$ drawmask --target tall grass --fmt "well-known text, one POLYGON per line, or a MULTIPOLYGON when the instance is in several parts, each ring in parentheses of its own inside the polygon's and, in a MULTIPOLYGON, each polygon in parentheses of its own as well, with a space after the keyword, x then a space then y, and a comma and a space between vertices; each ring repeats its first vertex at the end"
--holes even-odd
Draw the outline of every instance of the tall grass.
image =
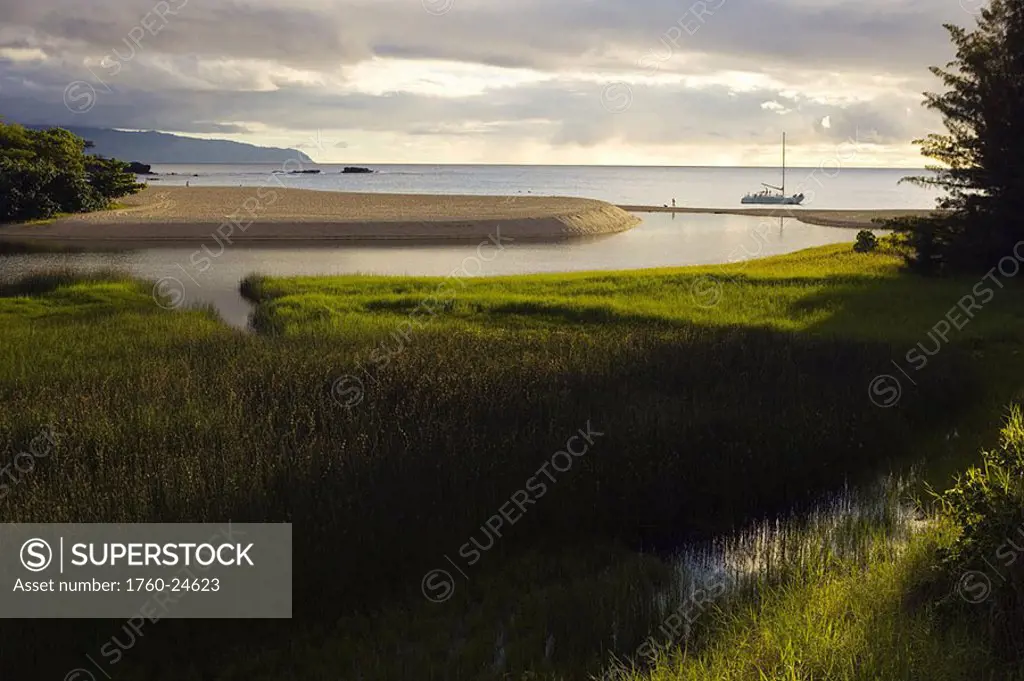
MULTIPOLYGON (((614 665, 612 677, 621 681, 673 681, 803 679, 1007 680, 1024 678, 1021 650, 1020 548, 1014 542, 1022 532, 1021 455, 1024 430, 1020 408, 1012 407, 999 448, 983 453, 983 466, 973 467, 939 498, 942 503, 928 516, 909 512, 899 504, 874 504, 865 515, 862 503, 842 504, 786 522, 739 535, 697 557, 697 565, 735 566, 741 576, 731 599, 713 612, 713 620, 697 645, 668 645, 654 651, 647 667, 614 665)), ((868 493, 866 499, 896 499, 890 494, 868 493)))
MULTIPOLYGON (((878 470, 915 458, 913 447, 936 421, 951 422, 971 407, 983 390, 957 347, 942 355, 895 410, 877 409, 867 397, 866 383, 888 364, 895 346, 864 334, 798 334, 792 321, 706 324, 663 313, 689 288, 691 275, 675 273, 660 279, 638 275, 576 282, 593 290, 566 303, 532 299, 529 287, 558 284, 502 281, 485 302, 460 298, 367 378, 365 402, 345 410, 330 394, 335 378, 358 371, 385 331, 422 297, 415 282, 369 280, 297 284, 310 290, 290 301, 283 282, 260 280, 247 286, 277 334, 239 336, 200 312, 167 313, 154 305, 145 286, 111 277, 82 282, 54 276, 16 285, 0 298, 0 441, 18 447, 47 423, 61 434, 57 455, 42 463, 0 502, 0 522, 286 521, 295 524, 295 622, 161 624, 162 636, 136 651, 125 665, 141 678, 179 678, 182 668, 196 678, 269 678, 304 665, 281 641, 326 654, 339 621, 362 627, 375 612, 416 612, 426 623, 420 577, 470 538, 587 421, 604 435, 481 561, 471 581, 451 603, 468 641, 477 641, 481 623, 473 617, 480 600, 496 593, 492 607, 534 623, 547 617, 539 593, 582 610, 567 622, 586 621, 609 636, 555 633, 555 653, 505 651, 505 665, 481 666, 493 648, 456 652, 433 672, 440 679, 449 671, 480 678, 537 668, 568 676, 613 654, 629 655, 657 613, 649 598, 672 581, 659 562, 635 558, 627 550, 671 552, 678 546, 747 525, 753 518, 812 503, 823 491, 874 478, 878 470), (190 646, 194 657, 179 665, 166 662, 176 646, 190 646), (584 587, 573 588, 572 568, 580 567, 584 587), (514 603, 534 603, 529 617, 514 603), (512 565, 528 577, 517 583, 512 565)), ((60 671, 120 624, 4 627, 0 660, 11 669, 60 671), (63 634, 68 646, 55 655, 44 636, 63 634)), ((757 287, 761 301, 780 299, 806 321, 800 296, 860 298, 862 290, 885 285, 827 251, 839 272, 829 285, 827 265, 783 264, 778 282, 751 271, 733 294, 757 287)), ((382 651, 378 678, 398 678, 417 643, 395 641, 393 662, 382 651)), ((739 319, 739 300, 724 319, 739 319)))

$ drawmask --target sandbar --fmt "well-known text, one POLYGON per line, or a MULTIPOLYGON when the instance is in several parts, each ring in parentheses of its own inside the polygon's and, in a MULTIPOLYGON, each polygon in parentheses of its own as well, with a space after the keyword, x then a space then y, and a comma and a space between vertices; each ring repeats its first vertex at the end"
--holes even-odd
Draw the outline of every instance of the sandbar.
POLYGON ((717 209, 705 208, 622 205, 618 207, 631 213, 658 212, 672 212, 682 214, 722 214, 752 217, 793 218, 808 224, 822 226, 855 229, 879 229, 883 227, 875 220, 886 220, 904 217, 927 217, 935 212, 927 209, 919 210, 852 210, 818 209, 799 207, 717 209))
POLYGON ((514 197, 331 192, 284 188, 271 184, 260 187, 150 187, 123 200, 117 209, 70 216, 44 223, 0 226, 0 239, 46 242, 83 246, 107 245, 148 247, 208 242, 218 234, 232 243, 311 245, 352 241, 479 242, 496 236, 527 241, 555 241, 623 232, 639 224, 641 219, 609 203, 592 199, 542 196, 514 197))

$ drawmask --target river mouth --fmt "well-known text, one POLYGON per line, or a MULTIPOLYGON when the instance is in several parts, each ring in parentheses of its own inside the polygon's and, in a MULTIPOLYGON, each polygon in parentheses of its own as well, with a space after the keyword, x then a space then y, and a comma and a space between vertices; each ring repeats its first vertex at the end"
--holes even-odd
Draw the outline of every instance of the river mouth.
POLYGON ((362 274, 405 276, 488 276, 587 271, 620 270, 724 263, 782 254, 817 246, 852 241, 855 235, 851 230, 809 225, 789 218, 760 218, 714 214, 681 215, 660 213, 640 215, 642 223, 632 230, 616 234, 551 243, 505 241, 501 248, 482 248, 480 244, 346 243, 318 247, 219 246, 213 239, 208 246, 153 248, 99 252, 66 250, 32 252, 35 247, 8 243, 0 248, 0 280, 8 280, 51 270, 70 270, 84 273, 111 269, 154 282, 154 290, 175 306, 212 306, 227 325, 249 331, 253 305, 239 294, 239 282, 253 274, 284 277, 362 274))

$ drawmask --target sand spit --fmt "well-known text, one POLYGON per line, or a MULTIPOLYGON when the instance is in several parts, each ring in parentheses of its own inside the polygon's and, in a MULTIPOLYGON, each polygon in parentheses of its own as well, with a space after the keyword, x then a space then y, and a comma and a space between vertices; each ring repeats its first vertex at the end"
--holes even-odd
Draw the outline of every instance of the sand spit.
POLYGON ((44 224, 0 226, 0 238, 52 242, 83 246, 154 246, 187 244, 208 241, 217 233, 234 243, 331 244, 340 241, 414 241, 419 242, 482 241, 499 233, 504 238, 535 241, 553 241, 621 232, 638 225, 640 220, 622 209, 602 201, 578 198, 529 196, 525 197, 457 196, 325 192, 268 186, 260 187, 151 187, 125 200, 119 209, 68 217, 44 224))
POLYGON ((656 212, 674 212, 682 214, 722 214, 752 217, 793 218, 808 224, 853 229, 877 229, 881 227, 873 221, 911 216, 925 217, 934 211, 926 210, 820 210, 794 207, 787 208, 725 209, 649 206, 630 206, 624 205, 619 207, 631 213, 656 212))

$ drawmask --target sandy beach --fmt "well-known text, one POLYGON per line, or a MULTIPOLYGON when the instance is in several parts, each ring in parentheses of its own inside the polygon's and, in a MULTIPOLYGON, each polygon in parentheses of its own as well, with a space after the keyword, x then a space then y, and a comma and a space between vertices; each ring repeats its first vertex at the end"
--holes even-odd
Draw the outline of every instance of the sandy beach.
POLYGON ((793 218, 808 224, 849 229, 878 229, 879 225, 874 221, 905 217, 922 217, 931 214, 931 210, 854 210, 816 209, 796 207, 716 209, 703 208, 621 205, 622 209, 632 213, 650 212, 688 214, 722 214, 752 217, 793 218))
POLYGON ((119 209, 65 217, 45 224, 0 226, 0 238, 88 246, 174 245, 210 241, 216 233, 234 243, 262 243, 311 244, 342 241, 479 241, 495 236, 534 241, 553 241, 621 232, 639 224, 639 219, 618 207, 598 200, 558 197, 448 196, 326 192, 270 187, 152 187, 123 200, 119 209))
POLYGON ((566 197, 522 196, 510 197, 327 192, 266 186, 262 187, 151 187, 126 199, 114 210, 71 216, 40 224, 0 226, 0 239, 37 244, 121 248, 188 245, 220 238, 234 244, 324 245, 341 241, 422 242, 480 241, 496 235, 518 240, 550 241, 617 233, 633 228, 641 221, 632 213, 671 212, 682 214, 724 214, 757 217, 791 217, 813 225, 859 229, 879 227, 873 220, 912 215, 926 215, 929 211, 891 210, 819 210, 800 208, 713 209, 680 207, 614 205, 598 200, 566 197))

